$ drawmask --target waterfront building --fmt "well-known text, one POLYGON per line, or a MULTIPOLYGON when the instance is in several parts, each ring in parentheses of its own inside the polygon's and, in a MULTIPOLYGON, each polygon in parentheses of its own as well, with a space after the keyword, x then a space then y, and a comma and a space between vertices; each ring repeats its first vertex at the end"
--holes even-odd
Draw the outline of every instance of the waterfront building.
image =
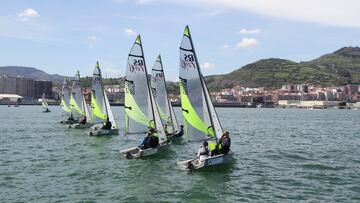
POLYGON ((50 81, 34 81, 34 97, 37 98, 41 98, 43 93, 45 93, 46 98, 53 98, 52 87, 52 82, 50 81))

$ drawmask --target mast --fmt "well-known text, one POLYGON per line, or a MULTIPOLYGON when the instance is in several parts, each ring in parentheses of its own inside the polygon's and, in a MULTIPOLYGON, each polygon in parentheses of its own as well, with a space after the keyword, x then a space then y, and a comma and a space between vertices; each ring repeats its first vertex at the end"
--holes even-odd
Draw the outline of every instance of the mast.
POLYGON ((161 61, 161 56, 159 55, 160 62, 162 69, 164 80, 164 87, 165 85, 166 94, 168 105, 170 117, 170 118, 174 129, 174 120, 172 118, 171 102, 169 98, 168 91, 167 87, 166 80, 163 68, 162 59, 161 61))
POLYGON ((85 113, 85 118, 86 116, 86 109, 85 105, 86 105, 84 94, 83 89, 81 86, 80 79, 81 81, 79 70, 77 72, 79 76, 79 84, 81 92, 82 106, 83 113, 85 113))
POLYGON ((108 112, 107 105, 106 107, 105 94, 104 96, 105 92, 104 87, 103 88, 102 76, 101 71, 99 67, 99 62, 97 61, 96 67, 99 69, 100 81, 102 89, 103 99, 103 100, 105 107, 107 118, 109 117, 108 112))
POLYGON ((164 72, 163 67, 161 56, 160 53, 158 56, 159 62, 161 66, 161 71, 163 75, 165 90, 167 100, 168 104, 168 108, 170 116, 171 122, 172 120, 172 124, 174 127, 174 122, 172 118, 172 113, 170 105, 170 101, 168 95, 167 89, 166 80, 164 72))
POLYGON ((144 68, 146 76, 146 83, 148 88, 148 92, 150 99, 152 114, 152 119, 155 125, 156 128, 155 116, 154 113, 154 105, 151 98, 152 97, 152 93, 150 88, 148 75, 146 67, 145 59, 142 45, 141 40, 140 33, 136 39, 136 42, 134 43, 138 43, 140 45, 141 49, 141 53, 143 58, 144 64, 144 68))

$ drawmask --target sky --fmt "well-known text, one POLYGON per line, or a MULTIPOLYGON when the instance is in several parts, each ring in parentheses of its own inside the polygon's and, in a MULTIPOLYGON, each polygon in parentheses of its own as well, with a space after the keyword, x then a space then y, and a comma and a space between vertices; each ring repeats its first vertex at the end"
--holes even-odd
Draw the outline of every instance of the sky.
POLYGON ((161 54, 167 80, 177 81, 179 62, 179 48, 184 27, 189 24, 198 58, 204 75, 223 74, 228 73, 245 65, 266 58, 280 58, 289 59, 297 62, 311 60, 345 46, 360 46, 360 1, 354 0, 215 0, 56 0, 49 1, 38 0, 2 0, 0 10, 0 66, 14 65, 35 67, 51 74, 73 76, 79 69, 82 76, 91 76, 96 62, 99 61, 104 77, 124 77, 128 54, 133 44, 137 34, 141 34, 147 68, 150 72, 158 54, 161 54))

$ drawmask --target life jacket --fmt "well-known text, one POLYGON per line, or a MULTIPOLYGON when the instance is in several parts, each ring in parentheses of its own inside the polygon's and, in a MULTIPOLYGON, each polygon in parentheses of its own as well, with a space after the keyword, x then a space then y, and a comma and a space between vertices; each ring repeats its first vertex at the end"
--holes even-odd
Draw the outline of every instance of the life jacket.
POLYGON ((208 147, 210 151, 215 150, 217 143, 213 141, 208 141, 208 147))
POLYGON ((231 144, 231 142, 230 138, 223 138, 225 139, 221 139, 221 144, 222 148, 224 148, 229 149, 231 144))

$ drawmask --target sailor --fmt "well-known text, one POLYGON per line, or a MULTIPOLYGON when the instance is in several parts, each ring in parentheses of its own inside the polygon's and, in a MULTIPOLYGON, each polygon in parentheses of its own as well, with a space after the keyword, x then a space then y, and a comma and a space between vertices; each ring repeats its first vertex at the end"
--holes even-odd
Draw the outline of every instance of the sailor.
POLYGON ((109 130, 111 130, 112 124, 109 120, 109 118, 108 116, 106 122, 103 126, 102 129, 109 130))
POLYGON ((230 136, 229 138, 229 133, 230 132, 226 131, 224 133, 218 141, 214 150, 211 151, 211 156, 217 155, 220 154, 226 154, 230 151, 231 141, 230 136))
POLYGON ((79 122, 79 124, 84 125, 85 125, 87 121, 86 116, 83 116, 79 122))
POLYGON ((148 131, 147 136, 144 138, 143 139, 141 143, 138 147, 138 148, 142 149, 146 149, 147 145, 146 145, 149 138, 150 138, 151 134, 151 129, 152 129, 151 127, 148 131))
POLYGON ((209 155, 209 152, 208 143, 209 142, 205 141, 203 142, 203 146, 199 148, 197 156, 198 158, 199 156, 199 160, 202 161, 206 159, 209 155))
POLYGON ((70 118, 69 116, 68 121, 74 121, 74 118, 72 113, 70 113, 70 118))
POLYGON ((142 143, 138 146, 140 149, 155 148, 158 146, 159 142, 159 141, 158 137, 154 135, 155 131, 153 128, 149 128, 149 130, 146 137, 143 139, 142 143))
POLYGON ((159 144, 159 138, 154 134, 155 130, 152 128, 150 128, 151 134, 148 140, 147 141, 147 147, 150 148, 156 148, 159 144))
POLYGON ((180 126, 180 130, 176 132, 172 133, 169 133, 168 136, 179 137, 181 137, 183 134, 184 133, 183 128, 185 126, 181 125, 180 126))

